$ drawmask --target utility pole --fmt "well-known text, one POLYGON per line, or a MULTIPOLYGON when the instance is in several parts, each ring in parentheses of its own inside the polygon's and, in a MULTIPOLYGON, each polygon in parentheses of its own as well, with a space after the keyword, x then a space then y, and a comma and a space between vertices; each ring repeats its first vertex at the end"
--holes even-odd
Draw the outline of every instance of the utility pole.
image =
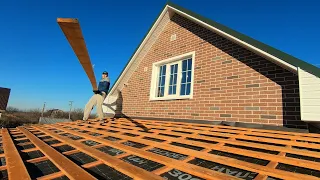
POLYGON ((42 111, 41 116, 42 118, 44 113, 46 102, 44 102, 43 108, 42 111))
POLYGON ((69 113, 69 121, 71 117, 71 115, 72 105, 73 101, 69 101, 70 110, 69 113))

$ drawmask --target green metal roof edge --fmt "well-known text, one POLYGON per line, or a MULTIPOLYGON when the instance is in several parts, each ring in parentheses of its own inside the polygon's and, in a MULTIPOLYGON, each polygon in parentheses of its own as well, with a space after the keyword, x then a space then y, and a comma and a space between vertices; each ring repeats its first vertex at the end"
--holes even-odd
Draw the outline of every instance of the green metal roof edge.
POLYGON ((270 54, 294 66, 299 67, 302 69, 311 73, 318 77, 320 77, 320 68, 317 67, 311 64, 299 59, 279 50, 261 42, 241 33, 238 32, 228 27, 214 21, 210 19, 204 17, 189 10, 182 7, 171 2, 168 2, 168 5, 185 13, 216 28, 241 40, 249 44, 270 54))
MULTIPOLYGON (((160 12, 158 16, 156 17, 159 17, 167 5, 179 10, 191 16, 212 26, 245 42, 272 55, 294 66, 299 67, 304 70, 309 72, 318 77, 320 77, 320 69, 317 67, 311 64, 299 59, 279 50, 261 42, 241 33, 234 30, 230 28, 212 20, 204 17, 189 10, 182 7, 171 2, 167 2, 160 12)), ((110 89, 111 91, 128 65, 130 61, 152 28, 156 22, 158 18, 156 18, 137 47, 134 52, 131 56, 121 72, 110 89)))
POLYGON ((164 6, 157 17, 152 24, 149 29, 144 36, 141 41, 138 45, 136 49, 135 49, 133 54, 131 56, 121 72, 118 77, 114 82, 114 83, 110 89, 111 90, 112 90, 114 86, 119 79, 122 74, 128 65, 130 61, 143 42, 146 37, 151 30, 154 25, 156 22, 158 18, 166 7, 167 5, 166 3, 164 6))

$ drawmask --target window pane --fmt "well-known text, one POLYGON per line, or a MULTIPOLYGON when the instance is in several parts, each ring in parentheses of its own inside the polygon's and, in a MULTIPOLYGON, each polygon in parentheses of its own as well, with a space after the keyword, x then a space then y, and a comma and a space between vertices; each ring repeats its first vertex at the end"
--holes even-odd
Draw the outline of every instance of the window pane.
POLYGON ((173 74, 174 70, 174 65, 171 65, 170 69, 170 73, 173 74))
POLYGON ((159 86, 158 91, 158 97, 162 97, 161 93, 162 94, 161 92, 161 88, 159 86))
POLYGON ((161 84, 161 75, 159 78, 158 86, 162 85, 161 84))
POLYGON ((162 74, 162 70, 163 66, 160 66, 159 71, 160 71, 159 73, 160 77, 162 74))
POLYGON ((175 73, 177 73, 178 65, 179 64, 175 64, 174 74, 175 73))
POLYGON ((164 87, 161 87, 161 97, 165 96, 164 95, 164 87))
POLYGON ((163 76, 162 79, 161 86, 164 86, 165 84, 165 76, 163 76))
POLYGON ((192 64, 192 59, 188 59, 188 70, 191 70, 192 64))
POLYGON ((184 60, 182 62, 182 71, 186 71, 187 69, 187 62, 188 61, 184 60))
POLYGON ((176 94, 176 86, 173 86, 173 94, 176 94))
POLYGON ((190 95, 191 83, 188 83, 186 87, 186 95, 190 95))
POLYGON ((186 72, 183 72, 182 74, 182 78, 181 83, 186 83, 186 72))
POLYGON ((187 82, 191 82, 191 71, 188 71, 187 76, 187 82))
POLYGON ((170 81, 169 85, 172 85, 173 83, 173 75, 170 75, 170 81))
POLYGON ((181 84, 181 88, 180 95, 185 95, 185 88, 186 88, 185 84, 181 84))
POLYGON ((172 86, 169 86, 169 94, 168 92, 169 95, 173 94, 172 91, 172 86))
POLYGON ((176 86, 177 82, 177 74, 175 74, 174 77, 174 82, 173 82, 176 86))
POLYGON ((162 75, 165 75, 166 73, 166 65, 163 65, 162 75))

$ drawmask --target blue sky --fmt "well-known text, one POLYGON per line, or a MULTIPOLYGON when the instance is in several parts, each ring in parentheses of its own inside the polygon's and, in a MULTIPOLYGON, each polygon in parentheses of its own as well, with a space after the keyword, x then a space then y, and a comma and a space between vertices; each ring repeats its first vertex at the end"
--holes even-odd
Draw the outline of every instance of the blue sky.
MULTIPOLYGON (((115 81, 124 66, 165 4, 166 0, 137 0, 133 1, 95 0, 56 0, 52 1, 34 0, 1 0, 0 8, 0 87, 12 88, 9 105, 25 109, 42 107, 43 102, 47 102, 47 108, 53 108, 68 109, 68 101, 73 99, 75 108, 83 108, 92 93, 91 85, 83 70, 56 21, 56 17, 71 17, 79 19, 92 62, 95 66, 96 79, 100 79, 101 72, 105 70, 109 72, 111 83, 115 81)), ((227 0, 223 1, 207 0, 172 0, 177 4, 259 40, 312 64, 320 64, 319 51, 320 36, 319 32, 320 2, 313 0, 227 0)))

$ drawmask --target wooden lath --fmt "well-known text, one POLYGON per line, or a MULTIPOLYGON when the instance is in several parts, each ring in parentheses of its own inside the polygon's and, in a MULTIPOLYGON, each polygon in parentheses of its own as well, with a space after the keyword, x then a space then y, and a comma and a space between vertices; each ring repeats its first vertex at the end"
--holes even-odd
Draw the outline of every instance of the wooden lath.
MULTIPOLYGON (((130 164, 128 164, 116 158, 99 151, 91 147, 85 145, 81 143, 51 132, 48 130, 42 127, 36 127, 40 130, 54 137, 59 140, 63 141, 76 148, 84 152, 89 155, 98 159, 102 161, 109 166, 114 168, 120 171, 121 172, 126 174, 137 179, 144 179, 144 178, 157 180, 158 179, 162 179, 162 178, 144 170, 136 167, 130 164)), ((74 135, 78 135, 75 132, 74 135)))
POLYGON ((31 179, 29 174, 21 158, 19 153, 16 148, 13 142, 7 129, 2 129, 2 135, 3 147, 5 155, 7 166, 7 168, 9 179, 19 180, 18 179, 24 180, 28 180, 31 179))
POLYGON ((78 122, 63 123, 48 125, 38 125, 27 127, 20 127, 8 130, 2 129, 2 137, 5 154, 0 156, 6 158, 7 166, 1 166, 0 170, 8 170, 10 179, 21 179, 20 175, 15 177, 16 166, 12 166, 12 157, 19 160, 17 165, 20 166, 29 179, 33 172, 28 172, 24 163, 37 163, 49 160, 61 170, 36 179, 51 179, 66 176, 70 179, 95 179, 95 174, 90 174, 89 169, 103 165, 113 168, 117 171, 135 179, 162 179, 163 175, 176 170, 186 173, 185 177, 190 177, 208 179, 238 179, 235 174, 236 170, 215 170, 189 163, 196 158, 215 163, 227 167, 233 167, 248 172, 257 173, 253 180, 264 180, 270 177, 285 179, 320 179, 314 176, 281 170, 277 168, 279 164, 286 164, 291 166, 311 169, 316 173, 320 172, 320 153, 316 151, 320 146, 317 134, 286 132, 215 125, 145 120, 128 120, 123 118, 114 120, 110 120, 102 125, 96 122, 89 124, 78 122), (122 160, 130 156, 139 157, 162 165, 153 170, 146 170, 122 160), (78 165, 68 158, 76 153, 83 153, 97 160, 78 165), (184 155, 184 159, 175 159, 152 152, 153 147, 168 152, 172 152, 184 155), (32 152, 39 150, 45 155, 41 157, 37 156, 32 159, 24 159, 20 157, 19 152, 32 152), (121 154, 111 155, 97 149, 108 147, 126 152, 121 154), (287 156, 291 154, 319 158, 315 162, 310 159, 300 159, 287 156), (67 145, 75 148, 60 153, 56 148, 67 145), (262 164, 252 162, 236 157, 246 157, 255 160, 264 160, 262 164), (125 144, 129 141, 146 145, 138 148, 125 144), (14 147, 31 144, 35 146, 28 149, 20 150, 14 147), (101 144, 85 145, 86 140, 94 141, 101 144), (315 151, 297 149, 293 147, 303 148, 308 147, 315 149, 315 151), (119 139, 113 142, 107 138, 111 136, 119 139), (59 140, 54 144, 47 144, 53 140, 59 140), (31 142, 18 142, 27 139, 31 142), (14 142, 10 136, 16 137, 14 142), (162 142, 153 140, 159 138, 162 142), (66 136, 66 132, 73 137, 66 136), (211 153, 211 151, 218 152, 218 154, 211 153), (225 154, 234 154, 231 157, 225 154), (10 152, 7 148, 15 150, 10 152), (188 147, 192 146, 197 148, 188 147))
POLYGON ((30 132, 22 127, 18 127, 19 130, 24 133, 25 136, 36 146, 41 150, 43 154, 45 154, 48 159, 52 162, 62 171, 71 179, 77 179, 82 180, 80 179, 86 180, 95 179, 94 177, 77 165, 50 146, 48 145, 44 142, 39 139, 34 135, 30 132))
MULTIPOLYGON (((170 167, 173 168, 180 169, 183 171, 189 172, 197 176, 202 177, 206 179, 239 179, 234 177, 233 177, 217 172, 213 171, 200 167, 190 164, 181 164, 181 161, 176 160, 161 156, 147 151, 143 151, 135 148, 118 143, 111 142, 107 140, 97 137, 95 137, 95 141, 102 143, 108 146, 109 146, 122 150, 141 157, 155 161, 170 167)), ((91 138, 94 136, 89 135, 89 134, 77 132, 72 130, 64 129, 67 132, 74 134, 78 136, 82 136, 87 138, 91 138)), ((113 135, 115 134, 108 133, 101 131, 96 131, 102 134, 115 136, 113 135)), ((63 129, 58 125, 53 125, 50 127, 54 127, 58 129, 63 129)), ((81 127, 79 128, 87 130, 90 128, 86 128, 81 127)), ((73 125, 69 125, 74 127, 76 127, 73 125)))
MULTIPOLYGON (((105 131, 99 130, 94 131, 102 134, 132 141, 144 144, 153 146, 159 148, 203 159, 216 162, 221 164, 228 165, 242 169, 259 173, 265 175, 281 178, 302 179, 300 178, 318 179, 313 177, 307 177, 304 175, 283 171, 265 166, 257 165, 230 158, 214 155, 206 153, 202 153, 198 151, 191 150, 185 151, 187 149, 167 144, 168 142, 175 141, 178 139, 158 134, 154 135, 148 133, 138 132, 142 128, 134 127, 129 127, 135 130, 125 130, 125 132, 130 132, 141 136, 137 137, 131 137, 114 133, 110 133, 105 131), (151 142, 147 140, 141 139, 144 135, 150 137, 164 139, 168 141, 161 143, 151 142)), ((183 139, 177 140, 181 143, 191 145, 197 145, 201 147, 206 147, 211 149, 220 150, 227 152, 235 152, 240 155, 243 155, 271 161, 279 161, 280 156, 276 156, 268 154, 233 148, 217 146, 215 144, 211 144, 191 141, 183 139), (264 158, 267 156, 269 158, 264 158)), ((312 169, 320 170, 320 163, 317 163, 304 160, 299 160, 299 166, 304 167, 309 167, 312 169)), ((150 132, 161 133, 165 132, 168 134, 181 136, 185 138, 189 135, 181 133, 158 130, 150 130, 150 132)), ((297 165, 297 159, 282 157, 281 162, 294 165, 297 165)), ((68 129, 64 129, 66 131, 72 134, 89 138, 90 136, 85 133, 81 133, 68 129)), ((104 128, 97 124, 84 125, 87 126, 92 126, 98 128, 104 128)), ((204 137, 191 134, 193 138, 203 139, 204 137)), ((107 140, 95 138, 95 141, 100 142, 104 142, 107 140)), ((92 128, 87 128, 83 126, 80 129, 92 131, 92 128)), ((119 130, 119 129, 106 126, 106 129, 113 130, 119 130)), ((68 126, 80 128, 73 124, 68 124, 68 126)), ((54 126, 59 129, 63 129, 59 125, 54 126)), ((119 148, 121 147, 118 144, 112 147, 119 148)), ((114 124, 111 126, 117 126, 120 128, 121 126, 114 124)), ((209 137, 204 139, 210 140, 212 138, 209 137)), ((128 150, 128 147, 126 147, 122 150, 128 150)), ((150 159, 156 161, 159 159, 150 159)), ((176 130, 177 128, 172 129, 170 130, 176 130)), ((127 127, 126 125, 121 127, 127 127)), ((219 140, 217 137, 215 140, 219 140)), ((137 152, 139 150, 134 150, 137 152)), ((144 156, 147 158, 149 156, 144 156)))

